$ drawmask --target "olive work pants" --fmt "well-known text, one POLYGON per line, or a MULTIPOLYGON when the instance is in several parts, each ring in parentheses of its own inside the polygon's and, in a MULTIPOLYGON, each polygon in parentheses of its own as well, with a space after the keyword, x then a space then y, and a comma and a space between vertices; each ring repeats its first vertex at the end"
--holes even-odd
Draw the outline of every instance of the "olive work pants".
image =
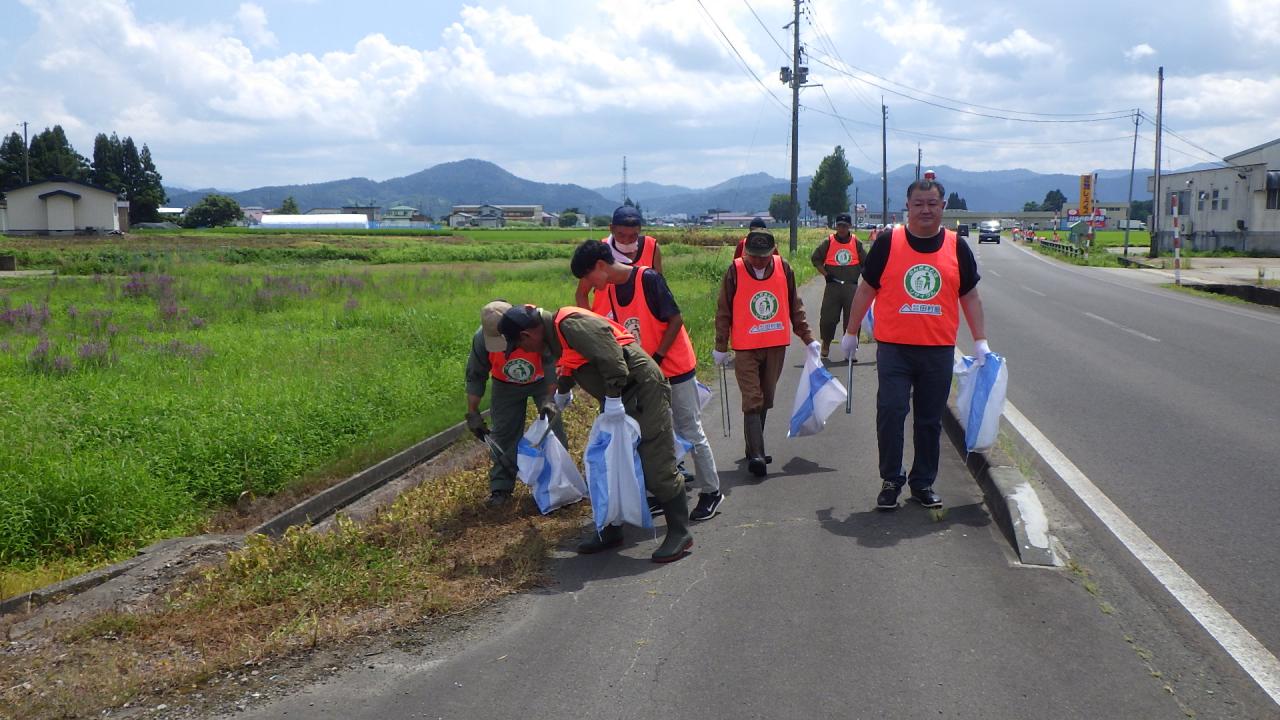
POLYGON ((763 412, 773 407, 776 387, 784 366, 786 346, 779 346, 750 350, 736 350, 734 357, 734 372, 740 390, 742 411, 744 415, 763 412))
POLYGON ((829 343, 838 336, 842 336, 850 320, 852 302, 857 286, 857 277, 846 283, 826 282, 820 310, 819 328, 820 339, 825 343, 829 343))
MULTIPOLYGON (((531 399, 536 410, 554 387, 548 379, 523 385, 490 379, 491 391, 490 412, 491 434, 502 453, 490 452, 492 462, 489 474, 489 491, 512 492, 517 477, 517 448, 524 431, 528 403, 531 399)), ((562 443, 567 443, 561 419, 557 416, 552 425, 552 430, 562 443)))
MULTIPOLYGON (((667 503, 678 496, 682 498, 685 491, 683 477, 677 472, 674 444, 670 396, 671 386, 654 361, 640 349, 627 346, 622 349, 629 369, 629 379, 623 390, 622 398, 626 414, 636 420, 641 430, 641 441, 637 449, 644 475, 646 490, 662 503, 667 503)), ((573 379, 581 388, 602 404, 605 397, 604 378, 588 363, 573 372, 573 379)))

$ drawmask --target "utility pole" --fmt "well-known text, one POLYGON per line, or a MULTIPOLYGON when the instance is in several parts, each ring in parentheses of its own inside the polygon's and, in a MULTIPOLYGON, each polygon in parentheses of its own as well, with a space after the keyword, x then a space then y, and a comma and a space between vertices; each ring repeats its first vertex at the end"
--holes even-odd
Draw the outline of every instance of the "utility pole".
POLYGON ((30 184, 29 161, 28 123, 24 121, 22 122, 23 130, 24 154, 24 184, 30 184))
POLYGON ((884 104, 884 100, 882 95, 882 224, 889 225, 889 213, 887 187, 887 108, 884 104))
POLYGON ((629 199, 628 189, 627 170, 626 155, 623 156, 622 171, 622 199, 621 204, 625 205, 627 200, 629 199))
POLYGON ((1136 149, 1140 116, 1140 109, 1135 109, 1134 120, 1135 126, 1133 144, 1133 150, 1131 156, 1131 169, 1129 178, 1128 199, 1128 207, 1126 211, 1126 223, 1124 235, 1123 256, 1128 258, 1129 252, 1129 241, 1130 227, 1132 220, 1132 206, 1134 175, 1136 168, 1136 149))
POLYGON ((798 123, 799 89, 804 80, 801 76, 799 30, 800 0, 794 0, 794 15, 792 23, 793 35, 793 52, 791 72, 792 107, 791 142, 791 163, 790 188, 791 218, 789 228, 789 257, 794 257, 798 243, 798 217, 799 213, 798 192, 798 123))
POLYGON ((917 148, 917 162, 915 170, 915 180, 919 182, 921 174, 922 156, 922 151, 920 146, 918 143, 917 148))
POLYGON ((1156 120, 1155 151, 1155 166, 1152 221, 1148 229, 1151 240, 1148 258, 1155 258, 1159 256, 1159 235, 1162 203, 1161 178, 1162 113, 1163 83, 1163 66, 1159 66, 1158 71, 1158 86, 1156 120))
POLYGON ((855 184, 855 197, 853 218, 855 231, 858 227, 859 221, 859 213, 858 209, 859 205, 858 198, 859 189, 855 184))

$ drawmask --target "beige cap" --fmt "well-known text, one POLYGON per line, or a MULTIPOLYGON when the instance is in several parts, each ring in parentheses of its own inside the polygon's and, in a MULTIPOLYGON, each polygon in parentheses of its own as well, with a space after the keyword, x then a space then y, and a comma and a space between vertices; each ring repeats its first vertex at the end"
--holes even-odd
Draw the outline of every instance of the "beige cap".
POLYGON ((488 352, 506 352, 508 345, 507 340, 500 330, 500 323, 505 312, 512 307, 510 303, 500 300, 495 300, 485 305, 481 311, 482 328, 485 347, 488 352))

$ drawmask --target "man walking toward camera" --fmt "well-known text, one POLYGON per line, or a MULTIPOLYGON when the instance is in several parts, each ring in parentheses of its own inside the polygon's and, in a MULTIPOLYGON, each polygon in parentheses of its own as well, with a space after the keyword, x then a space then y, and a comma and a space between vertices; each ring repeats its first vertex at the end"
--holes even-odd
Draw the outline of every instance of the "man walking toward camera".
MULTIPOLYGON (((656 238, 642 234, 642 215, 634 206, 624 205, 614 210, 610 226, 610 236, 601 241, 612 253, 616 261, 624 265, 637 265, 651 268, 658 273, 662 274, 662 257, 656 238)), ((580 307, 588 308, 600 315, 608 317, 608 307, 601 293, 596 292, 581 280, 575 292, 575 304, 580 307)))
POLYGON ((793 270, 779 255, 775 255, 776 243, 771 233, 755 229, 746 238, 743 257, 734 260, 722 280, 717 306, 714 362, 723 368, 734 358, 735 375, 740 389, 748 469, 753 476, 764 477, 771 459, 764 448, 764 428, 768 410, 773 406, 777 382, 782 372, 786 351, 792 332, 805 343, 816 360, 821 346, 812 337, 801 299, 797 294, 793 270), (737 355, 729 354, 730 346, 737 355))
MULTIPOLYGON (((513 354, 518 350, 537 355, 548 354, 557 359, 557 391, 542 412, 550 413, 563 408, 571 399, 570 391, 575 383, 600 402, 603 414, 612 416, 627 415, 637 421, 642 435, 638 450, 646 489, 663 505, 668 530, 661 546, 650 556, 654 562, 663 563, 681 559, 693 545, 683 479, 676 470, 670 403, 670 386, 655 361, 638 346, 633 336, 617 323, 580 307, 562 307, 555 314, 529 304, 506 309, 493 333, 485 331, 486 342, 503 343, 506 353, 513 354)), ((624 540, 621 526, 608 525, 599 534, 593 530, 578 546, 578 552, 588 554, 620 546, 624 540)))
MULTIPOLYGON (((516 479, 516 457, 518 442, 523 432, 527 405, 531 400, 536 408, 550 397, 555 386, 552 371, 554 360, 548 352, 535 353, 519 350, 506 354, 506 343, 493 339, 502 316, 512 305, 497 299, 481 309, 482 324, 473 337, 465 371, 467 402, 466 422, 468 430, 482 442, 491 441, 490 496, 486 503, 489 507, 499 507, 509 503, 516 479), (490 411, 493 429, 489 430, 479 410, 488 380, 492 380, 490 411)), ((562 443, 567 443, 561 419, 556 414, 550 426, 562 443)))
POLYGON ((883 511, 896 509, 903 484, 910 484, 912 498, 928 509, 943 506, 933 487, 939 465, 941 422, 951 387, 953 360, 961 309, 975 341, 974 355, 981 364, 990 350, 986 338, 982 303, 976 286, 980 278, 972 251, 952 230, 941 228, 945 194, 942 184, 928 178, 913 182, 907 189, 908 212, 906 225, 891 226, 877 235, 866 258, 841 347, 849 358, 856 354, 861 319, 875 299, 873 320, 877 351, 878 394, 876 419, 881 487, 875 507, 883 511), (914 462, 908 474, 903 469, 904 424, 909 408, 913 416, 914 462))
MULTIPOLYGON (((573 275, 585 282, 608 303, 610 315, 640 342, 641 347, 658 365, 671 386, 671 407, 675 434, 692 445, 695 484, 700 490, 697 505, 690 515, 691 520, 702 521, 713 518, 724 500, 712 451, 703 429, 696 379, 697 355, 684 325, 680 310, 664 278, 652 269, 618 263, 607 246, 600 241, 587 240, 576 249, 571 261, 573 275)), ((664 508, 655 502, 650 511, 660 515, 664 508)))
MULTIPOLYGON (((852 231, 852 220, 849 214, 841 213, 836 216, 834 233, 820 243, 811 256, 811 262, 826 281, 821 308, 819 324, 821 344, 820 356, 824 360, 828 359, 830 345, 835 337, 837 327, 844 327, 849 324, 851 308, 865 254, 862 245, 852 231)), ((856 363, 856 357, 848 356, 847 361, 856 363)))

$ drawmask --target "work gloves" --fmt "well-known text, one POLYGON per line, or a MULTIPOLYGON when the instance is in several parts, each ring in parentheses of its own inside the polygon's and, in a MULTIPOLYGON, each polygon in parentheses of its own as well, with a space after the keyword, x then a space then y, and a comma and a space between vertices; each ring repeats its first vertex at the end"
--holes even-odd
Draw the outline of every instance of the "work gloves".
POLYGON ((821 342, 814 340, 809 343, 806 347, 809 356, 816 364, 821 364, 821 342))
POLYGON ((986 339, 979 339, 975 341, 974 348, 975 366, 981 366, 985 361, 987 355, 991 353, 988 343, 986 339))
POLYGON ((604 403, 602 414, 607 417, 612 418, 619 418, 625 416, 625 408, 621 397, 606 397, 604 403))
POLYGON ((716 365, 722 367, 726 367, 729 363, 732 357, 732 353, 728 351, 722 352, 717 350, 713 350, 713 360, 716 365))
POLYGON ((573 397, 572 389, 570 391, 562 393, 557 391, 554 395, 543 402, 539 409, 540 416, 544 418, 550 418, 561 413, 568 404, 572 401, 573 397))
POLYGON ((840 346, 842 351, 846 357, 851 359, 855 357, 859 346, 859 342, 858 333, 850 334, 847 332, 842 337, 840 341, 840 346))
POLYGON ((468 431, 472 433, 477 439, 483 442, 486 436, 490 431, 479 411, 469 411, 466 415, 466 424, 468 431))

